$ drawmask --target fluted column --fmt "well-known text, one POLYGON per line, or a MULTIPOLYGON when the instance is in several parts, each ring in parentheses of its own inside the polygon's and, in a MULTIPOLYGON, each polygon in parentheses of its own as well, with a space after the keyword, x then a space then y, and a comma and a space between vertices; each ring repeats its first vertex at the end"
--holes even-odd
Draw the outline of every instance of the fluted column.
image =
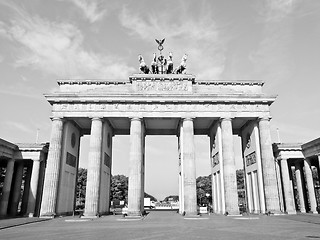
POLYGON ((216 177, 217 195, 217 204, 218 208, 217 212, 221 214, 225 213, 224 212, 222 201, 223 201, 222 196, 221 180, 221 176, 220 174, 222 173, 218 172, 217 171, 216 177))
POLYGON ((256 177, 255 171, 254 171, 252 172, 251 173, 252 190, 253 195, 253 199, 254 213, 259 213, 259 204, 258 193, 256 177))
POLYGON ((86 195, 85 208, 84 213, 84 217, 88 217, 90 218, 98 216, 99 212, 99 193, 101 176, 101 172, 102 146, 102 127, 103 123, 101 118, 93 118, 92 120, 90 141, 89 158, 87 178, 86 195))
POLYGON ((62 150, 63 132, 64 121, 60 118, 53 118, 52 123, 52 128, 49 149, 44 184, 42 202, 41 206, 40 217, 54 217, 56 213, 56 206, 58 190, 60 170, 62 150))
POLYGON ((251 178, 252 172, 249 173, 247 173, 245 174, 246 182, 247 198, 247 200, 248 206, 247 206, 249 213, 253 213, 254 208, 253 203, 253 198, 252 181, 252 176, 251 178))
POLYGON ((259 136, 259 132, 257 123, 255 121, 254 126, 255 142, 256 151, 257 165, 257 177, 259 194, 260 212, 264 214, 265 212, 265 198, 263 180, 262 167, 261 158, 260 143, 259 136))
POLYGON ((259 132, 260 138, 261 156, 264 182, 266 210, 269 212, 280 213, 279 197, 278 193, 277 180, 275 169, 275 162, 273 154, 271 137, 270 133, 269 118, 259 118, 259 132))
POLYGON ((187 215, 197 215, 197 206, 196 183, 196 176, 195 159, 194 136, 194 126, 192 118, 186 118, 182 120, 183 140, 183 150, 182 154, 184 173, 184 210, 187 215))
POLYGON ((9 208, 9 214, 12 216, 16 216, 20 199, 21 193, 21 189, 23 174, 23 170, 24 166, 23 162, 17 162, 17 169, 16 167, 14 182, 13 181, 12 197, 11 202, 9 208))
POLYGON ((317 204, 315 194, 314 186, 313 181, 311 166, 311 164, 310 159, 305 159, 304 162, 304 167, 306 176, 306 180, 307 184, 308 194, 310 205, 310 213, 317 213, 317 208, 316 210, 317 204))
POLYGON ((9 159, 11 160, 8 160, 6 168, 6 173, 3 186, 1 199, 0 208, 0 217, 6 216, 7 215, 8 205, 11 187, 13 174, 14 170, 14 159, 9 159))
POLYGON ((286 212, 289 214, 294 214, 296 213, 295 208, 294 197, 293 193, 292 184, 290 180, 290 177, 288 169, 287 159, 281 159, 280 163, 281 163, 282 180, 283 186, 284 196, 285 200, 286 212))
POLYGON ((29 217, 33 217, 35 212, 35 208, 37 192, 38 188, 39 175, 40 167, 40 160, 36 159, 37 160, 33 160, 33 163, 31 176, 29 193, 28 198, 28 202, 27 213, 29 217))
POLYGON ((24 183, 24 187, 22 201, 21 210, 20 214, 23 215, 25 215, 27 213, 28 203, 29 193, 30 189, 30 185, 32 170, 32 166, 27 166, 27 169, 24 183))
POLYGON ((318 173, 318 179, 320 179, 320 154, 317 155, 318 163, 317 169, 318 173))
POLYGON ((221 121, 222 145, 223 166, 225 197, 225 211, 229 214, 239 214, 238 201, 237 187, 236 178, 235 159, 233 145, 232 122, 231 118, 223 118, 221 121))
POLYGON ((295 172, 297 187, 299 197, 300 207, 300 212, 302 213, 306 213, 305 202, 305 196, 303 184, 303 173, 302 168, 300 162, 296 162, 295 165, 295 172))
POLYGON ((212 195, 213 211, 215 213, 217 213, 218 208, 217 201, 218 201, 217 198, 217 194, 216 179, 216 173, 212 173, 211 175, 212 179, 212 195))
POLYGON ((143 206, 141 206, 142 200, 144 197, 142 194, 142 184, 143 184, 142 180, 143 168, 142 170, 143 162, 143 142, 144 142, 142 138, 144 138, 143 129, 143 120, 140 118, 131 118, 130 135, 130 157, 129 168, 130 166, 129 175, 128 198, 128 216, 141 216, 142 212, 143 206))

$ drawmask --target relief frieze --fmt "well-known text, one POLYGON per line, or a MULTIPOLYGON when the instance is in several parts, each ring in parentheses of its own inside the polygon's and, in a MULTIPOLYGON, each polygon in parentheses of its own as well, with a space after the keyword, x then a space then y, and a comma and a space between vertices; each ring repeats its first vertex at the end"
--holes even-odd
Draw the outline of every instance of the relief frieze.
POLYGON ((159 91, 163 92, 164 91, 168 92, 175 91, 173 92, 182 91, 188 91, 188 84, 187 82, 179 81, 164 81, 166 82, 160 81, 140 81, 142 82, 137 82, 137 90, 145 92, 146 91, 150 91, 154 92, 155 91, 159 91))
POLYGON ((92 103, 86 104, 82 103, 58 104, 53 104, 53 111, 70 112, 80 112, 87 111, 92 112, 96 111, 109 112, 115 111, 116 112, 122 112, 126 111, 131 112, 170 112, 174 111, 193 112, 268 112, 269 110, 268 105, 250 104, 218 104, 196 103, 192 103, 188 102, 188 103, 127 103, 92 103))

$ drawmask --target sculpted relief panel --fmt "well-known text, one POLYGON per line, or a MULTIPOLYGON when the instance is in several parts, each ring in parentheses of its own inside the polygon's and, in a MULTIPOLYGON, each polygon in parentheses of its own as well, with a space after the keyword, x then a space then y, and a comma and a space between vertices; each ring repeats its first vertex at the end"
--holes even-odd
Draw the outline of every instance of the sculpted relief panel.
POLYGON ((183 112, 268 112, 269 110, 268 105, 250 104, 217 104, 195 103, 90 103, 86 104, 82 103, 75 103, 71 104, 53 104, 53 111, 62 112, 89 112, 93 111, 110 112, 170 112, 174 111, 178 112, 182 111, 183 112))
POLYGON ((188 82, 182 81, 138 81, 140 82, 136 82, 136 87, 137 91, 148 92, 186 92, 189 90, 188 86, 188 82))

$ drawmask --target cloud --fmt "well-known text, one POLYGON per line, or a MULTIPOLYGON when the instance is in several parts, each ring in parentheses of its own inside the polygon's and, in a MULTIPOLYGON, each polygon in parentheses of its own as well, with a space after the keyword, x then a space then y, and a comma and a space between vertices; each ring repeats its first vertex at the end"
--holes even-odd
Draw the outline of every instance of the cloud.
POLYGON ((0 56, 0 62, 1 64, 4 60, 4 58, 1 54, 0 56))
POLYGON ((29 134, 32 134, 34 131, 30 129, 30 126, 28 125, 23 124, 19 122, 9 121, 1 123, 12 129, 18 130, 29 134))
POLYGON ((320 132, 319 129, 317 132, 314 128, 307 126, 303 125, 305 126, 298 125, 293 123, 291 124, 286 121, 285 122, 281 121, 272 120, 271 130, 272 138, 273 142, 278 142, 277 128, 279 130, 280 140, 282 142, 287 142, 292 143, 292 138, 296 142, 304 142, 309 141, 318 137, 320 132))
POLYGON ((267 88, 271 89, 280 84, 290 79, 290 77, 293 73, 294 63, 292 55, 293 54, 290 50, 293 38, 293 19, 290 15, 294 13, 297 0, 265 0, 263 6, 260 6, 259 13, 260 11, 260 20, 262 20, 262 36, 257 48, 251 52, 249 58, 255 68, 252 71, 254 78, 267 79, 267 88))
POLYGON ((73 4, 77 6, 83 13, 85 18, 92 23, 101 20, 106 13, 107 12, 105 8, 102 7, 102 1, 98 0, 70 0, 73 4))
POLYGON ((83 78, 87 77, 94 78, 125 78, 134 70, 129 67, 119 58, 115 56, 107 56, 87 50, 83 47, 84 37, 81 31, 75 26, 69 23, 61 22, 52 22, 37 16, 31 16, 21 9, 14 5, 8 5, 16 14, 9 24, 0 23, 0 32, 8 39, 18 44, 23 47, 18 49, 17 58, 15 62, 15 67, 27 67, 47 73, 53 74, 59 77, 64 77, 83 78))
POLYGON ((297 2, 297 0, 266 0, 266 6, 263 12, 266 18, 264 19, 268 22, 277 22, 282 20, 291 14, 293 11, 297 2))
POLYGON ((220 31, 211 11, 205 7, 199 10, 200 14, 189 14, 191 10, 181 1, 182 6, 179 9, 179 14, 173 14, 174 8, 167 11, 150 11, 141 13, 130 11, 127 7, 123 7, 120 13, 119 18, 122 26, 129 30, 129 34, 145 41, 154 43, 154 38, 162 38, 163 35, 167 39, 165 43, 165 50, 172 49, 178 52, 173 52, 174 56, 175 66, 179 65, 182 55, 186 52, 189 57, 187 62, 188 68, 187 72, 190 73, 193 71, 200 74, 196 78, 206 78, 219 79, 224 67, 225 60, 224 55, 223 41, 220 37, 220 31))

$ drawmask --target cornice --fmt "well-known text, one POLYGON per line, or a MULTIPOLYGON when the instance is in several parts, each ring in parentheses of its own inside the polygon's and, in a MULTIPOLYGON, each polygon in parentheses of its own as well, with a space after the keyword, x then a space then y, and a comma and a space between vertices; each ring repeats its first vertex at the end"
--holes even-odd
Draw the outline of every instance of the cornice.
POLYGON ((228 85, 235 86, 233 85, 263 86, 264 82, 260 80, 196 80, 194 75, 188 74, 134 74, 130 76, 128 80, 104 79, 58 79, 57 82, 59 86, 64 85, 114 85, 129 84, 135 81, 155 81, 153 80, 162 81, 187 80, 192 82, 197 85, 228 85))
POLYGON ((171 80, 171 81, 176 80, 186 80, 194 82, 195 80, 195 76, 190 74, 134 74, 130 76, 129 77, 129 82, 143 80, 141 81, 150 80, 158 80, 162 81, 171 80))
POLYGON ((264 81, 258 80, 196 80, 196 84, 201 85, 246 85, 251 86, 255 85, 258 86, 262 86, 264 85, 264 81))
POLYGON ((92 95, 88 94, 77 94, 75 98, 75 94, 46 94, 45 96, 48 101, 52 104, 53 103, 99 103, 122 102, 135 103, 139 102, 152 103, 158 102, 189 103, 224 103, 228 104, 241 103, 254 104, 258 103, 271 105, 275 100, 277 96, 251 95, 246 96, 240 95, 228 95, 208 94, 204 95, 186 94, 177 95, 167 94, 133 94, 129 95, 123 94, 108 94, 108 96, 101 94, 97 95, 97 94, 92 95))
POLYGON ((129 81, 127 80, 113 80, 95 79, 91 79, 93 80, 88 79, 82 80, 84 79, 59 79, 61 80, 57 80, 57 82, 59 86, 64 85, 117 85, 129 83, 129 81))

